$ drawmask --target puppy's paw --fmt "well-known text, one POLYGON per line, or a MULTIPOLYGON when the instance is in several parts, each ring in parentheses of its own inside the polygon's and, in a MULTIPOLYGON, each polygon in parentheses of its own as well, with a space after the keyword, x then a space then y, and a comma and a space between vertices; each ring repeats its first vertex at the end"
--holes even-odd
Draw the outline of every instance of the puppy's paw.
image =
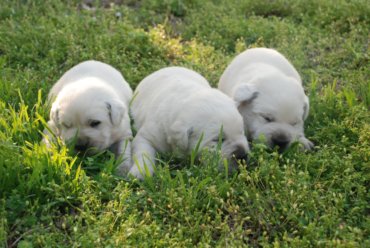
POLYGON ((314 146, 313 142, 312 142, 305 137, 304 136, 299 138, 299 142, 303 145, 303 149, 306 150, 311 150, 314 146))
POLYGON ((138 166, 135 163, 131 168, 128 174, 129 175, 131 175, 135 177, 140 180, 143 180, 146 174, 145 175, 145 170, 140 170, 138 166))
POLYGON ((43 137, 42 142, 43 143, 45 144, 46 148, 50 149, 52 145, 51 144, 50 137, 43 137))
POLYGON ((120 163, 116 169, 115 173, 120 176, 126 176, 130 169, 131 164, 126 161, 124 161, 120 163))

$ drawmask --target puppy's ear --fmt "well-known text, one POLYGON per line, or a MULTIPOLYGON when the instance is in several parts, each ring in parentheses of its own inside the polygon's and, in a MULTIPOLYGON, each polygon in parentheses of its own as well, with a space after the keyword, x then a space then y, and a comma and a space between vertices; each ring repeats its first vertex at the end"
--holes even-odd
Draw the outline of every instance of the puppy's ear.
POLYGON ((188 150, 189 146, 189 139, 193 132, 194 131, 192 127, 190 128, 186 128, 186 124, 185 126, 181 121, 176 121, 171 125, 169 134, 167 140, 169 144, 178 146, 181 150, 186 151, 188 150))
POLYGON ((126 112, 126 109, 124 105, 120 101, 114 100, 112 100, 108 102, 105 102, 110 120, 113 125, 118 126, 121 122, 126 112))
POLYGON ((59 114, 59 108, 55 102, 52 106, 50 113, 50 119, 54 124, 55 126, 59 126, 60 121, 59 114))
POLYGON ((302 118, 304 122, 308 116, 309 112, 309 100, 307 96, 305 96, 303 110, 303 114, 302 118))
POLYGON ((232 93, 233 98, 237 103, 238 107, 239 106, 242 104, 246 104, 251 102, 257 97, 259 93, 253 84, 243 83, 238 85, 233 89, 233 95, 232 93))

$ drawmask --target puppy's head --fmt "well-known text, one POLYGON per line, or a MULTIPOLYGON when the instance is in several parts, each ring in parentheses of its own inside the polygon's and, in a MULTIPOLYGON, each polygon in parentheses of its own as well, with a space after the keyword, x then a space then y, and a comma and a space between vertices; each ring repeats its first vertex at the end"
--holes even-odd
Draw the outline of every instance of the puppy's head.
POLYGON ((235 105, 234 101, 222 93, 215 89, 208 89, 191 97, 185 104, 182 112, 178 113, 178 118, 171 126, 169 135, 170 143, 174 144, 183 150, 190 151, 196 147, 199 142, 199 149, 207 148, 210 149, 216 149, 221 141, 221 152, 224 157, 230 159, 245 159, 249 150, 248 143, 244 131, 243 120, 235 105))
POLYGON ((248 137, 254 140, 262 141, 272 148, 276 146, 282 151, 288 147, 294 141, 303 135, 303 131, 304 121, 307 117, 309 109, 309 103, 301 85, 292 78, 280 75, 268 75, 263 77, 252 79, 257 81, 244 83, 237 85, 233 92, 233 98, 237 103, 239 111, 243 116, 245 128, 248 132, 248 137))
POLYGON ((76 87, 79 85, 67 85, 58 95, 52 106, 50 114, 50 121, 55 128, 58 136, 66 143, 74 142, 76 150, 83 151, 89 149, 90 152, 101 151, 106 149, 121 138, 126 127, 123 119, 128 118, 127 111, 123 103, 116 98, 114 93, 104 87, 97 85, 89 85, 89 87, 76 87))

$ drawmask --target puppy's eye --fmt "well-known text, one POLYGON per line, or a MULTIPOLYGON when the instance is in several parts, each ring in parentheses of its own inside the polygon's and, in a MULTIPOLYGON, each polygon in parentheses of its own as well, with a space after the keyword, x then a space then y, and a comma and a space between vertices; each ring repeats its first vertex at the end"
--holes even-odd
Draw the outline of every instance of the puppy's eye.
POLYGON ((62 123, 62 126, 67 129, 71 128, 71 125, 65 124, 67 123, 62 123))
POLYGON ((212 141, 216 143, 218 143, 220 140, 222 144, 226 139, 224 138, 226 137, 215 137, 212 141))
POLYGON ((270 116, 262 116, 266 122, 273 122, 274 120, 275 119, 270 116))
POLYGON ((92 120, 94 121, 91 121, 89 125, 90 125, 90 127, 94 128, 99 126, 101 123, 101 121, 96 120, 92 120))

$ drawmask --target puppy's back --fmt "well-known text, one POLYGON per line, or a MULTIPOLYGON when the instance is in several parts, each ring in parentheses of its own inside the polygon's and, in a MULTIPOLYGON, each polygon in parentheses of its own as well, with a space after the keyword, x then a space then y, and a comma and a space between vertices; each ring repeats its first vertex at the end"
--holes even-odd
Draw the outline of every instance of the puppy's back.
POLYGON ((301 79, 299 74, 291 63, 281 54, 274 49, 264 48, 251 48, 253 49, 248 49, 235 57, 225 70, 220 79, 219 83, 219 87, 222 91, 227 92, 231 89, 236 82, 234 81, 238 74, 243 73, 248 67, 252 67, 256 65, 260 66, 262 65, 266 65, 266 69, 273 67, 280 71, 283 74, 289 77, 291 77, 297 80, 297 82, 301 83, 301 79))
POLYGON ((186 93, 190 94, 198 89, 210 88, 208 81, 202 76, 194 71, 181 67, 167 67, 154 72, 143 79, 139 84, 135 90, 135 99, 132 104, 133 110, 137 105, 147 104, 157 104, 161 102, 165 101, 170 98, 175 98, 186 96, 186 93))
POLYGON ((167 113, 162 113, 161 109, 174 113, 178 105, 173 103, 183 101, 196 92, 211 88, 207 80, 202 76, 196 72, 182 67, 167 67, 154 72, 143 79, 135 89, 134 96, 131 107, 131 111, 136 123, 137 127, 140 127, 141 125, 148 116, 157 115, 164 115, 167 113))
POLYGON ((152 88, 160 88, 166 85, 174 85, 179 83, 185 80, 192 84, 197 84, 202 87, 210 87, 208 81, 202 76, 194 71, 186 68, 173 66, 174 67, 167 67, 154 72, 146 77, 140 82, 135 91, 136 92, 152 88))
POLYGON ((122 75, 118 70, 111 66, 105 63, 92 60, 88 60, 90 61, 85 61, 78 64, 67 71, 63 75, 52 88, 49 94, 49 100, 53 97, 58 95, 58 94, 63 88, 65 86, 85 78, 92 77, 97 78, 114 89, 114 91, 118 93, 121 98, 127 99, 131 99, 132 95, 132 91, 128 84, 122 75))

